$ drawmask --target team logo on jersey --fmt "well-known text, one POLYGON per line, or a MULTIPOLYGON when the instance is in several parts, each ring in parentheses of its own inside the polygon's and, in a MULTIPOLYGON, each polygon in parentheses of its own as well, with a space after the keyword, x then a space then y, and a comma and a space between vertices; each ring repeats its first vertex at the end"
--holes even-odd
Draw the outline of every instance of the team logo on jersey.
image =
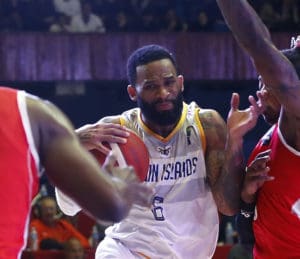
POLYGON ((157 147, 157 151, 161 154, 161 156, 165 157, 169 157, 170 156, 171 146, 167 146, 165 147, 157 147))

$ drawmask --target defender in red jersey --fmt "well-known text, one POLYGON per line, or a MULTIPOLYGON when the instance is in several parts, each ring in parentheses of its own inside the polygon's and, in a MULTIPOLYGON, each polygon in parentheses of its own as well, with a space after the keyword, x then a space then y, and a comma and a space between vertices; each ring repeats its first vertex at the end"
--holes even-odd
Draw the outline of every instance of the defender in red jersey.
MULTIPOLYGON (((82 148, 76 136, 70 123, 66 118, 54 105, 20 91, 0 86, 0 118, 1 122, 0 133, 0 187, 0 200, 2 208, 0 219, 0 259, 12 259, 21 258, 22 249, 25 247, 27 239, 27 231, 30 215, 31 203, 39 188, 39 180, 43 167, 51 181, 74 199, 91 214, 100 219, 118 221, 126 216, 133 202, 148 206, 149 195, 153 192, 148 188, 141 185, 137 180, 127 183, 119 179, 115 181, 102 170, 92 156, 82 148)), ((112 166, 116 160, 110 159, 112 166)), ((131 170, 129 167, 122 170, 131 170)))
MULTIPOLYGON (((257 146, 252 156, 254 160, 249 163, 241 196, 243 201, 242 205, 249 208, 256 203, 256 215, 254 215, 253 227, 255 240, 254 251, 254 258, 300 258, 300 234, 299 206, 300 192, 299 188, 300 176, 300 123, 299 116, 300 104, 299 100, 300 94, 300 38, 294 39, 291 49, 281 51, 277 49, 271 40, 269 31, 247 1, 237 0, 217 0, 218 4, 229 27, 242 48, 249 54, 261 78, 263 90, 258 95, 268 101, 268 105, 278 103, 278 109, 272 110, 279 116, 277 121, 270 121, 276 123, 271 132, 267 133, 257 146)), ((244 210, 242 215, 251 219, 251 211, 244 210)), ((271 111, 266 108, 265 112, 271 111)))

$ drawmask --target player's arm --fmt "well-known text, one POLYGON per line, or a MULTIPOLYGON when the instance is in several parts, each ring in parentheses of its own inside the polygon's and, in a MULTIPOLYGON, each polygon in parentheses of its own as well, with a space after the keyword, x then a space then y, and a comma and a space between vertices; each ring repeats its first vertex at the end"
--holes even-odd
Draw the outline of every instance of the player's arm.
MULTIPOLYGON (((93 124, 87 124, 77 129, 76 128, 76 133, 82 145, 88 150, 97 149, 108 156, 110 150, 102 144, 106 141, 108 142, 125 143, 127 134, 126 129, 120 125, 119 122, 120 121, 118 116, 111 116, 109 117, 105 117, 97 122, 93 124)), ((55 195, 59 206, 63 213, 67 215, 72 216, 76 215, 81 210, 80 206, 63 192, 57 188, 55 188, 55 195)))
POLYGON ((300 102, 297 100, 300 95, 300 83, 296 72, 289 60, 277 49, 271 41, 269 32, 259 17, 246 0, 216 0, 222 12, 226 22, 230 28, 238 42, 251 57, 254 64, 258 72, 262 77, 264 84, 268 86, 287 112, 297 116, 300 108, 300 102))
POLYGON ((87 124, 77 129, 76 128, 76 133, 80 140, 87 150, 96 149, 106 154, 109 154, 109 149, 105 147, 102 143, 104 142, 117 143, 125 143, 126 139, 129 135, 127 128, 121 125, 120 126, 120 121, 119 116, 109 116, 111 117, 106 117, 93 124, 87 124))
POLYGON ((239 94, 233 93, 231 101, 231 108, 227 120, 227 125, 216 111, 210 110, 200 110, 200 117, 205 133, 207 141, 206 160, 206 164, 209 182, 211 186, 214 197, 219 210, 222 214, 229 215, 233 215, 238 211, 240 203, 240 195, 244 165, 243 144, 243 137, 248 132, 256 125, 257 119, 261 111, 254 98, 250 98, 249 100, 251 104, 250 107, 244 110, 239 110, 239 94))
POLYGON ((52 183, 62 190, 83 208, 96 217, 103 220, 118 221, 126 216, 133 202, 138 200, 146 205, 148 203, 147 199, 152 191, 139 184, 133 184, 136 189, 133 192, 133 187, 122 181, 114 182, 104 171, 100 169, 95 159, 83 148, 74 132, 71 124, 67 118, 62 114, 60 110, 50 103, 41 102, 39 99, 27 98, 27 103, 29 118, 36 147, 40 156, 41 163, 44 167, 48 177, 52 183))
MULTIPOLYGON (((200 113, 200 118, 206 137, 206 150, 205 157, 208 181, 210 186, 217 206, 219 211, 220 212, 225 215, 232 215, 236 213, 239 203, 241 179, 241 175, 236 173, 239 170, 233 170, 233 166, 225 165, 225 150, 227 130, 225 122, 217 112, 213 110, 202 110, 200 113)), ((239 167, 243 159, 237 154, 236 163, 239 167)), ((234 162, 232 158, 232 162, 234 162)))
MULTIPOLYGON (((240 212, 236 216, 236 224, 239 237, 239 241, 241 245, 251 247, 254 243, 254 236, 252 226, 252 224, 255 212, 256 200, 257 191, 261 188, 265 181, 270 181, 274 180, 274 177, 268 175, 269 169, 267 163, 270 159, 270 154, 271 150, 268 149, 257 154, 249 164, 245 171, 245 173, 241 195, 241 199, 240 212)), ((254 150, 255 153, 252 153, 253 156, 258 151, 254 150)))

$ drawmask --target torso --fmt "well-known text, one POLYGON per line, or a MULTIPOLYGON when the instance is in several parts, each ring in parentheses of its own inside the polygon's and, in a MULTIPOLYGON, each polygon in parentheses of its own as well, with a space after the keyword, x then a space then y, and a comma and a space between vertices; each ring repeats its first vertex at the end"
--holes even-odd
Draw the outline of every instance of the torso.
POLYGON ((34 158, 33 153, 37 154, 32 140, 25 102, 25 93, 5 88, 0 88, 0 116, 2 123, 0 131, 0 137, 1 141, 0 150, 1 164, 0 162, 1 182, 0 194, 2 205, 2 217, 0 217, 0 227, 1 231, 0 240, 0 258, 13 259, 20 258, 21 250, 25 247, 27 240, 27 230, 31 207, 32 198, 37 194, 38 188, 37 157, 34 158))
POLYGON ((119 240, 127 246, 131 251, 141 253, 151 258, 211 258, 214 252, 218 236, 219 223, 217 209, 211 192, 206 180, 206 173, 204 157, 205 138, 199 118, 199 108, 194 102, 189 105, 184 105, 182 116, 178 124, 172 132, 165 138, 157 135, 144 125, 140 118, 139 109, 133 109, 124 113, 121 120, 122 124, 135 131, 144 141, 150 153, 150 165, 145 184, 153 186, 155 190, 152 208, 150 209, 134 206, 127 218, 120 223, 108 229, 107 235, 119 240))
POLYGON ((270 169, 269 175, 276 177, 273 181, 264 183, 258 194, 257 208, 257 217, 254 221, 253 225, 256 242, 254 252, 255 258, 300 258, 300 190, 299 186, 300 178, 300 152, 295 150, 287 144, 279 131, 277 125, 262 139, 268 140, 268 134, 271 138, 263 145, 261 141, 254 151, 256 155, 260 151, 271 148, 271 159, 269 163, 270 169))

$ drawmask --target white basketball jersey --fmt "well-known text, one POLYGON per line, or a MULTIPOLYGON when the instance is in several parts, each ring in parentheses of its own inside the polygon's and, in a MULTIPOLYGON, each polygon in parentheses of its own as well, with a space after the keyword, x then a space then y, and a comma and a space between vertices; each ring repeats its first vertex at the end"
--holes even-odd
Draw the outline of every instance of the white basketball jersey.
POLYGON ((137 133, 144 141, 150 153, 150 165, 145 184, 149 185, 154 187, 155 193, 151 209, 134 205, 129 214, 123 221, 110 227, 106 231, 107 236, 119 240, 134 253, 139 253, 151 258, 212 258, 218 238, 219 222, 217 209, 210 189, 206 180, 206 171, 204 158, 205 142, 205 136, 199 118, 199 108, 195 102, 188 105, 184 103, 181 119, 175 129, 165 138, 154 133, 141 121, 139 107, 122 113, 121 123, 137 133))

